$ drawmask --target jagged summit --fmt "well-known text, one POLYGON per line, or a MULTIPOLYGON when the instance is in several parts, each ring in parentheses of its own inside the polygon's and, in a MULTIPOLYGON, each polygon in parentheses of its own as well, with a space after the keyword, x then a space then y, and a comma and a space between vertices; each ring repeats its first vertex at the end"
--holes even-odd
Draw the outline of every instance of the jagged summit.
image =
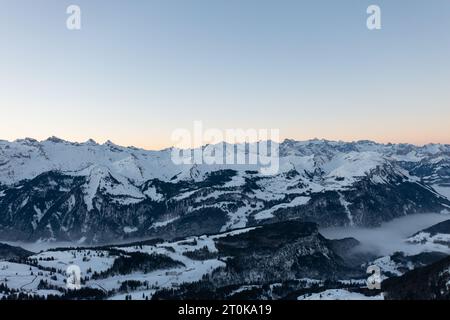
POLYGON ((99 144, 94 140, 92 139, 88 139, 85 143, 85 144, 95 146, 99 144))
POLYGON ((67 143, 68 141, 62 139, 55 136, 52 136, 50 137, 43 141, 49 142, 58 143, 67 143))

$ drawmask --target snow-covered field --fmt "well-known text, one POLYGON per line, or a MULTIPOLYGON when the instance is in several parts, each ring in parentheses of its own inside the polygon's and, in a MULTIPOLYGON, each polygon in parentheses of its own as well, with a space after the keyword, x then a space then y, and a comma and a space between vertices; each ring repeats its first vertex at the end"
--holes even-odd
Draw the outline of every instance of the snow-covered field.
POLYGON ((256 214, 254 218, 258 220, 268 219, 274 217, 273 213, 280 209, 284 209, 286 208, 299 206, 307 204, 311 197, 307 197, 301 196, 294 198, 291 202, 287 203, 283 203, 278 205, 276 205, 269 209, 260 212, 256 214))
POLYGON ((408 243, 410 243, 414 245, 423 247, 429 251, 433 251, 450 252, 450 234, 443 234, 439 233, 432 235, 426 232, 421 232, 407 239, 408 243))
POLYGON ((80 268, 82 273, 86 274, 89 269, 99 272, 105 271, 111 267, 114 261, 115 256, 110 256, 109 252, 104 250, 94 250, 84 249, 82 250, 49 251, 48 251, 35 255, 29 257, 29 259, 34 259, 38 260, 38 265, 45 268, 55 268, 60 273, 64 273, 69 265, 76 265, 80 268))
POLYGON ((131 295, 135 299, 150 299, 156 290, 164 288, 175 288, 182 284, 201 280, 203 276, 222 266, 226 263, 215 258, 200 260, 190 258, 185 254, 199 250, 207 250, 210 254, 218 253, 214 240, 229 235, 235 235, 255 229, 253 228, 232 231, 213 236, 190 237, 180 241, 172 242, 163 242, 153 245, 120 246, 101 249, 92 248, 74 249, 51 249, 28 257, 25 263, 0 262, 0 283, 4 283, 11 289, 16 289, 29 294, 44 296, 51 294, 61 295, 66 288, 67 271, 69 266, 78 266, 81 272, 81 278, 85 279, 84 287, 100 289, 108 293, 109 299, 124 299, 126 295, 131 295), (112 267, 116 258, 138 252, 150 255, 156 254, 168 257, 184 265, 166 269, 156 270, 149 272, 137 271, 126 274, 113 274, 106 277, 96 277, 92 275, 106 271, 112 267), (130 292, 123 292, 119 290, 122 284, 127 281, 138 281, 144 285, 130 292), (38 285, 42 279, 61 291, 39 289, 38 285))
POLYGON ((42 296, 46 296, 49 294, 58 295, 62 294, 56 290, 39 290, 38 286, 41 280, 45 280, 54 285, 58 286, 62 284, 65 278, 63 275, 43 270, 39 268, 24 264, 0 261, 0 284, 5 284, 11 289, 19 290, 24 293, 41 295, 42 296))
POLYGON ((446 186, 434 185, 433 188, 440 194, 444 196, 448 199, 450 200, 450 186, 446 186))
POLYGON ((370 297, 359 293, 351 292, 347 290, 343 289, 332 289, 328 290, 318 293, 307 295, 299 296, 297 300, 384 300, 383 296, 379 295, 370 297))

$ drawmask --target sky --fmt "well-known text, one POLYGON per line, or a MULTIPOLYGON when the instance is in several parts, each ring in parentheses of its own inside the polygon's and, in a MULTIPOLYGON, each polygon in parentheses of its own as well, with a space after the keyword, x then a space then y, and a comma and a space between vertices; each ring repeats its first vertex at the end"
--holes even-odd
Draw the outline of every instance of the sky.
POLYGON ((0 139, 7 140, 30 137, 40 140, 55 136, 72 141, 82 142, 91 138, 101 143, 108 140, 121 145, 158 149, 172 146, 171 133, 180 128, 192 130, 194 121, 202 121, 204 128, 280 129, 280 138, 303 140, 314 138, 351 141, 365 139, 381 142, 450 143, 450 0, 339 0, 104 0, 0 0, 0 139), (366 27, 367 7, 376 3, 381 9, 382 30, 370 30, 366 27), (81 7, 81 30, 66 29, 67 7, 72 4, 81 7))

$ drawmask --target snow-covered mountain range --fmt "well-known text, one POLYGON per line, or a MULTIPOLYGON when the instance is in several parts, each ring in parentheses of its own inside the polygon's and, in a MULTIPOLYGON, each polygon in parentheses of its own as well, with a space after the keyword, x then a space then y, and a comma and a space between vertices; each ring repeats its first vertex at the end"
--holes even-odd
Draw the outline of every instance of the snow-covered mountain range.
MULTIPOLYGON (((127 238, 153 237, 170 238, 220 232, 277 221, 296 219, 315 222, 322 226, 348 225, 373 226, 396 217, 412 213, 450 211, 450 145, 432 144, 420 147, 408 144, 379 144, 371 141, 341 142, 321 140, 300 141, 286 140, 279 144, 279 172, 272 176, 261 175, 257 165, 241 165, 175 164, 172 160, 172 149, 149 151, 132 147, 122 147, 109 142, 98 144, 92 140, 82 143, 73 143, 53 137, 41 142, 31 139, 17 140, 13 142, 0 141, 0 237, 4 240, 63 240, 93 242, 102 242, 127 238)), ((245 153, 250 149, 247 144, 230 146, 245 153)), ((213 147, 220 148, 222 143, 213 147)))

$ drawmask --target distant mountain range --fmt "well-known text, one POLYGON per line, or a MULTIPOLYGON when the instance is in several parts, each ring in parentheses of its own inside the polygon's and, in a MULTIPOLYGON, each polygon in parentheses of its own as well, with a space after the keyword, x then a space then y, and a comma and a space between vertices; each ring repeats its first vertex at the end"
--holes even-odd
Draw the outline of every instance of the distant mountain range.
MULTIPOLYGON (((431 144, 420 147, 408 144, 379 144, 371 141, 343 142, 320 140, 301 141, 286 140, 279 144, 280 171, 274 176, 261 175, 258 165, 227 165, 187 164, 177 165, 171 161, 172 149, 149 151, 132 147, 121 147, 110 142, 98 144, 92 140, 82 143, 73 143, 53 137, 41 142, 31 139, 18 140, 13 142, 0 141, 0 240, 66 240, 84 243, 98 243, 146 237, 173 238, 222 232, 234 229, 295 219, 314 222, 322 226, 374 226, 397 217, 413 213, 450 212, 450 145, 431 144)), ((226 146, 247 153, 252 149, 245 144, 226 146)), ((213 147, 220 148, 222 143, 213 147)))

